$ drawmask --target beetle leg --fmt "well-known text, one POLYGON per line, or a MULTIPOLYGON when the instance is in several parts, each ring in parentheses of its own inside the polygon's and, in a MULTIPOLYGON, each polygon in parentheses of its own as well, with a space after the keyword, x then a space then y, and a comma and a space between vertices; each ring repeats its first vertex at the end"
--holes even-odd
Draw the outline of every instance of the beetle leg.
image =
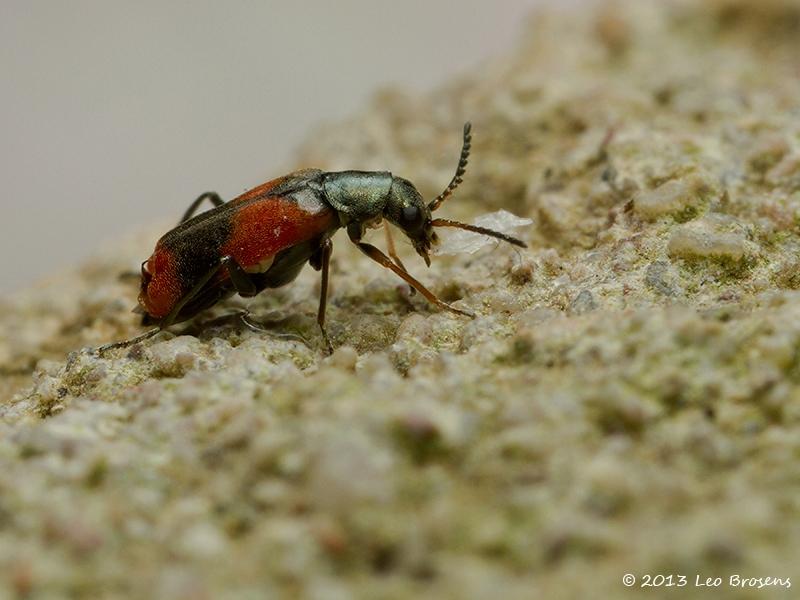
MULTIPOLYGON (((389 255, 398 267, 407 272, 407 270, 398 255, 395 246, 390 226, 388 221, 384 220, 383 224, 386 238, 387 250, 389 255)), ((411 286, 409 286, 409 291, 410 295, 414 295, 417 291, 411 286)))
POLYGON ((221 260, 221 264, 226 267, 230 279, 239 295, 243 297, 252 297, 257 295, 258 291, 257 287, 253 281, 251 275, 244 270, 232 256, 224 256, 221 260))
POLYGON ((388 257, 376 247, 370 244, 360 241, 360 231, 356 228, 348 227, 348 234, 352 242, 365 254, 374 261, 391 270, 415 289, 431 303, 445 310, 471 317, 476 316, 472 313, 455 307, 443 301, 407 272, 406 270, 399 267, 388 257))
POLYGON ((99 346, 90 352, 95 353, 100 356, 113 349, 125 348, 153 337, 161 331, 161 327, 156 327, 141 335, 119 342, 115 342, 99 346))
POLYGON ((224 267, 227 269, 229 277, 237 292, 244 297, 257 295, 257 289, 250 276, 238 263, 232 256, 223 256, 220 261, 198 280, 191 290, 180 299, 167 316, 158 322, 158 327, 146 333, 122 342, 107 344, 96 349, 98 353, 102 354, 112 349, 123 348, 152 337, 160 331, 170 326, 178 316, 185 305, 203 291, 208 282, 224 267))
POLYGON ((324 341, 329 353, 333 353, 333 347, 329 339, 325 326, 325 320, 327 301, 330 259, 332 252, 332 242, 330 238, 326 238, 321 244, 320 249, 321 279, 319 304, 317 320, 324 341))
POLYGON ((394 242, 392 233, 388 222, 384 219, 384 229, 386 238, 387 250, 389 256, 395 263, 398 266, 404 270, 406 270, 401 260, 397 254, 394 242))
POLYGON ((179 225, 192 217, 202 202, 207 199, 216 207, 217 207, 225 203, 216 192, 205 192, 193 201, 180 220, 179 225))
POLYGON ((323 254, 324 248, 324 241, 321 237, 318 241, 318 246, 314 252, 311 255, 308 260, 309 265, 316 271, 320 271, 322 267, 323 254))

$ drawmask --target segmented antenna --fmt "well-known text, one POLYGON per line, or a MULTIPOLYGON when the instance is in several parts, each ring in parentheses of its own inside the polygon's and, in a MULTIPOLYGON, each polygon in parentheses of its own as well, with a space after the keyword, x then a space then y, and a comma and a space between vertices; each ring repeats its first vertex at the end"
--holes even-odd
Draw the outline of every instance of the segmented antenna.
POLYGON ((462 178, 465 172, 468 161, 471 145, 471 122, 466 122, 463 129, 463 143, 459 162, 454 176, 444 191, 428 204, 428 206, 431 212, 435 211, 454 191, 462 181, 462 178))
POLYGON ((514 237, 504 233, 476 225, 471 225, 447 219, 433 219, 431 225, 435 227, 453 227, 485 235, 508 242, 510 244, 524 248, 528 248, 526 243, 514 237))

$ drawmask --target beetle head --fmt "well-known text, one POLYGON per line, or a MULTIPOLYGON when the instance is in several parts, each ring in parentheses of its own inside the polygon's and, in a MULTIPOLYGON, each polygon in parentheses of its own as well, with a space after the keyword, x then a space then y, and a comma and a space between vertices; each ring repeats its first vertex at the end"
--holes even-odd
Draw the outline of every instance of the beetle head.
POLYGON ((433 220, 431 215, 458 186, 461 182, 467 165, 471 144, 471 125, 468 121, 464 126, 462 150, 456 172, 446 189, 432 201, 426 205, 421 195, 409 181, 398 177, 393 177, 389 198, 384 210, 384 216, 403 231, 409 238, 418 254, 425 260, 426 264, 430 266, 429 252, 432 245, 438 244, 438 237, 433 227, 438 223, 433 220))
POLYGON ((429 252, 432 244, 438 243, 438 239, 432 225, 431 210, 425 203, 421 195, 410 181, 399 177, 393 177, 388 200, 384 208, 384 217, 404 232, 411 241, 418 254, 430 265, 429 252))
POLYGON ((462 148, 456 172, 444 191, 426 205, 416 188, 407 180, 393 176, 388 200, 384 209, 384 216, 407 234, 419 255, 425 260, 426 264, 430 266, 429 252, 432 245, 439 243, 434 227, 454 227, 493 237, 520 247, 526 247, 525 243, 509 235, 482 227, 445 219, 433 219, 432 215, 455 190, 462 181, 468 161, 471 145, 471 125, 468 121, 464 126, 462 148))

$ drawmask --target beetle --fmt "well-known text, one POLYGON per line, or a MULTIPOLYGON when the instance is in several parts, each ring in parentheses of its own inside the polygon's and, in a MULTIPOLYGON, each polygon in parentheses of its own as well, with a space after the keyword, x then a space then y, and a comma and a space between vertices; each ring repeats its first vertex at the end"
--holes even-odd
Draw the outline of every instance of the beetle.
POLYGON ((216 192, 206 192, 191 203, 177 226, 159 239, 151 256, 142 263, 138 312, 142 315, 142 325, 157 325, 155 329, 133 339, 103 346, 100 350, 127 346, 147 338, 172 325, 189 319, 235 293, 250 298, 266 289, 280 287, 293 281, 306 263, 322 273, 317 322, 328 351, 332 350, 325 326, 329 273, 333 234, 341 228, 346 229, 349 239, 368 257, 396 274, 429 301, 442 309, 468 316, 474 315, 441 300, 408 272, 396 252, 387 221, 402 230, 426 264, 430 266, 429 250, 438 242, 435 227, 455 227, 490 236, 523 248, 527 245, 517 238, 490 229, 431 216, 462 182, 468 161, 471 144, 471 126, 468 121, 463 128, 462 149, 455 174, 444 191, 427 204, 411 182, 386 171, 355 171, 327 172, 317 169, 300 170, 260 185, 225 203, 216 192), (373 245, 362 241, 366 228, 381 225, 385 227, 389 257, 373 245), (194 216, 199 207, 207 201, 214 205, 212 209, 194 216))

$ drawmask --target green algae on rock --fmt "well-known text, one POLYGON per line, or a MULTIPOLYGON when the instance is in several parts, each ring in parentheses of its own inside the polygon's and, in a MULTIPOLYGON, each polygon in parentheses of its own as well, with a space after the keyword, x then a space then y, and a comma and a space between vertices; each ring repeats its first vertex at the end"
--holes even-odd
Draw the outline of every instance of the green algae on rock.
MULTIPOLYGON (((611 2, 570 12, 538 13, 516 50, 422 98, 386 90, 358 116, 314 134, 298 156, 299 167, 391 169, 412 176, 429 198, 450 178, 454 133, 466 118, 474 123, 473 156, 464 183, 445 210, 462 220, 502 208, 534 221, 520 232, 531 248, 525 251, 491 245, 473 254, 438 257, 427 271, 402 247, 408 268, 438 294, 478 314, 474 321, 438 312, 341 241, 336 242, 328 323, 336 352, 327 358, 315 347, 316 275, 304 272, 295 284, 248 301, 234 298, 195 324, 103 358, 77 351, 137 332, 128 310, 136 285, 116 276, 140 262, 163 227, 131 238, 76 271, 2 301, 0 363, 0 597, 355 598, 622 597, 624 573, 724 577, 718 597, 787 597, 785 589, 737 590, 727 584, 731 574, 800 578, 800 491, 800 236, 799 3, 787 0, 676 0, 667 2, 611 2), (266 331, 251 332, 232 314, 246 307, 266 331)), ((701 597, 707 592, 687 585, 680 597, 701 597)))

